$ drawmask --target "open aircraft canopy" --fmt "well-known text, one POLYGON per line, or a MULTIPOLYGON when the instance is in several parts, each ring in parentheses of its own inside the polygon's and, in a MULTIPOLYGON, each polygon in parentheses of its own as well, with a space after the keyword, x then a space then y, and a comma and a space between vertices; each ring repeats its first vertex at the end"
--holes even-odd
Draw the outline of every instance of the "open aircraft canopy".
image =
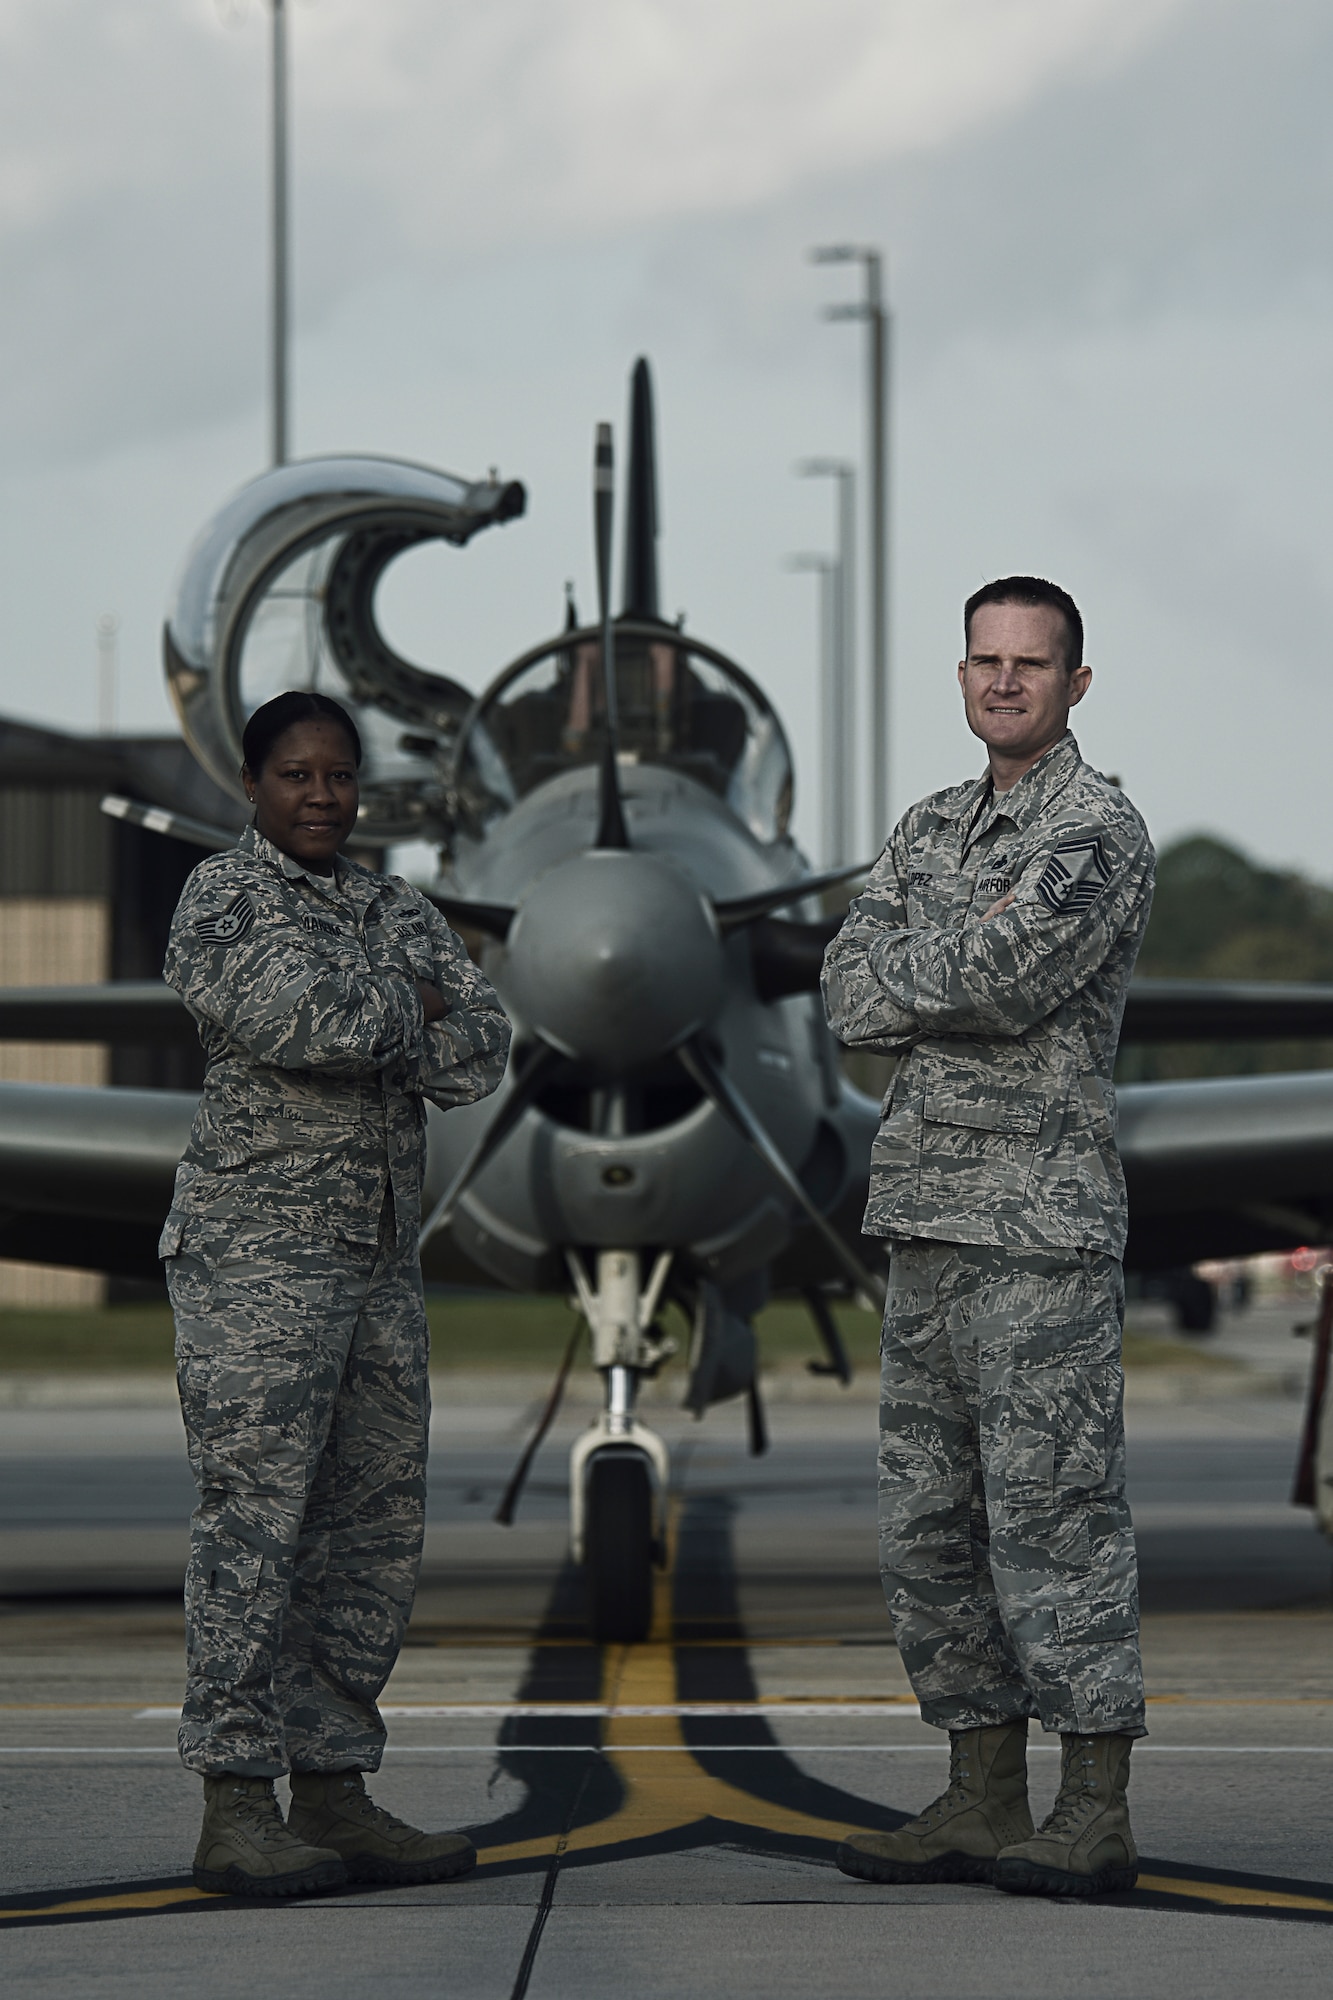
POLYGON ((461 546, 482 529, 523 513, 525 492, 518 482, 468 481, 408 461, 350 455, 307 460, 274 469, 241 488, 206 525, 186 559, 163 636, 167 678, 189 747, 216 782, 240 798, 241 732, 253 711, 284 688, 301 687, 325 691, 353 711, 365 747, 359 836, 368 842, 440 836, 447 764, 472 695, 456 681, 413 665, 392 650, 375 619, 375 592, 386 567, 403 551, 431 538, 461 546))

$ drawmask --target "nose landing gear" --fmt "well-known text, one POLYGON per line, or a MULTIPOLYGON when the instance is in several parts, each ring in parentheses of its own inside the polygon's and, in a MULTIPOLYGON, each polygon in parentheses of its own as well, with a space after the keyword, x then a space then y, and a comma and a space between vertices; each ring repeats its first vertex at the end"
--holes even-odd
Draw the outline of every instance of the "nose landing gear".
POLYGON ((654 1567, 665 1562, 665 1520, 670 1458, 664 1441, 633 1414, 639 1381, 673 1350, 675 1344, 655 1336, 651 1326, 671 1261, 669 1251, 658 1256, 646 1286, 641 1285, 639 1255, 633 1251, 600 1251, 595 1260, 596 1287, 590 1285, 581 1260, 571 1253, 568 1260, 579 1304, 590 1329, 594 1365, 603 1373, 606 1407, 573 1445, 570 1464, 571 1538, 573 1557, 586 1567, 591 1634, 597 1642, 636 1643, 648 1638, 652 1623, 654 1567))

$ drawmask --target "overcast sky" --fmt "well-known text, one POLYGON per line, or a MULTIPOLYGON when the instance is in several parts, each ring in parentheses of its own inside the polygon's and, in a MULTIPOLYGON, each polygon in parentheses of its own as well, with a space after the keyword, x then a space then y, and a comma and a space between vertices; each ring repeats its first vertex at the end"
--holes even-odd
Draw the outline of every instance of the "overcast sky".
MULTIPOLYGON (((659 403, 666 609, 738 657, 774 695, 798 749, 798 828, 817 846, 814 581, 783 570, 789 554, 830 546, 831 493, 791 474, 800 456, 862 449, 860 330, 819 317, 855 280, 805 261, 812 243, 851 238, 885 247, 895 313, 892 788, 895 807, 981 767, 954 686, 960 600, 984 578, 1017 569, 1055 575, 1081 600, 1097 679, 1077 721, 1086 755, 1121 776, 1161 840, 1202 827, 1331 879, 1333 388, 1333 11, 1321 0, 577 0, 293 0, 296 454, 379 450, 476 476, 493 464, 529 485, 529 517, 459 553, 434 546, 403 559, 380 594, 384 625, 405 652, 476 687, 558 622, 566 576, 592 605, 588 464, 595 420, 623 421, 627 369, 639 351, 653 358, 659 403)), ((0 0, 0 711, 77 727, 93 726, 97 615, 120 617, 123 727, 172 727, 158 660, 159 627, 181 557, 203 520, 264 462, 266 0, 0 0)))

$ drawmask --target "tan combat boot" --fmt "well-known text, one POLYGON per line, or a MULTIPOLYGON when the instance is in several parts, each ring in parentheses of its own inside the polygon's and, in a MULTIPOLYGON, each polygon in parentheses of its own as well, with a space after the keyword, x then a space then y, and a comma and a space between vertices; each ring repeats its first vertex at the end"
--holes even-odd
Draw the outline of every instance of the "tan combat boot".
POLYGON ((991 1882, 998 1851, 1030 1836, 1033 1825, 1027 1799, 1026 1749, 1027 1721, 950 1733, 950 1778, 947 1790, 920 1815, 892 1833, 855 1833, 840 1844, 836 1856, 837 1866, 847 1874, 879 1883, 991 1882))
POLYGON ((330 1848, 302 1842, 287 1829, 275 1799, 272 1779, 232 1774, 204 1776, 205 1807, 202 1830, 193 1865, 193 1881, 198 1888, 230 1894, 269 1897, 307 1895, 346 1886, 348 1875, 339 1854, 330 1848))
POLYGON ((288 1818, 288 1830, 302 1839, 335 1849, 345 1863, 349 1879, 356 1884, 409 1885, 449 1880, 474 1868, 477 1854, 471 1842, 462 1834, 421 1832, 374 1804, 365 1791, 363 1775, 358 1770, 332 1773, 291 1773, 292 1803, 288 1818))
POLYGON ((995 1886, 1011 1892, 1066 1897, 1086 1897, 1129 1891, 1137 1879, 1137 1851, 1131 1832, 1126 1800, 1132 1737, 1127 1734, 1063 1735, 1061 1785, 1052 1811, 1035 1836, 1005 1849, 995 1865, 995 1886))

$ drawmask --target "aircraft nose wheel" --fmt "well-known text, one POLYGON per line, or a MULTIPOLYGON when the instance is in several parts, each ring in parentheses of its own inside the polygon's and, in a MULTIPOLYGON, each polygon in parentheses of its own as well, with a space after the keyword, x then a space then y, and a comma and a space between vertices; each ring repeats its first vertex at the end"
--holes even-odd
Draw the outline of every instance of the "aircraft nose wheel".
POLYGON ((634 1415, 640 1376, 656 1367, 671 1348, 654 1329, 653 1317, 670 1262, 670 1252, 659 1253, 646 1289, 641 1285, 639 1254, 631 1249, 597 1252, 595 1289, 589 1282, 580 1257, 568 1256, 579 1308, 590 1328, 594 1362, 605 1378, 606 1407, 573 1444, 570 1457, 571 1552, 586 1570, 591 1636, 598 1643, 636 1644, 647 1638, 652 1624, 654 1564, 665 1559, 670 1463, 665 1441, 634 1415))
POLYGON ((607 1448, 595 1453, 588 1468, 585 1556, 591 1634, 598 1643, 638 1643, 647 1638, 652 1620, 654 1549, 652 1480, 648 1465, 640 1450, 607 1448))

